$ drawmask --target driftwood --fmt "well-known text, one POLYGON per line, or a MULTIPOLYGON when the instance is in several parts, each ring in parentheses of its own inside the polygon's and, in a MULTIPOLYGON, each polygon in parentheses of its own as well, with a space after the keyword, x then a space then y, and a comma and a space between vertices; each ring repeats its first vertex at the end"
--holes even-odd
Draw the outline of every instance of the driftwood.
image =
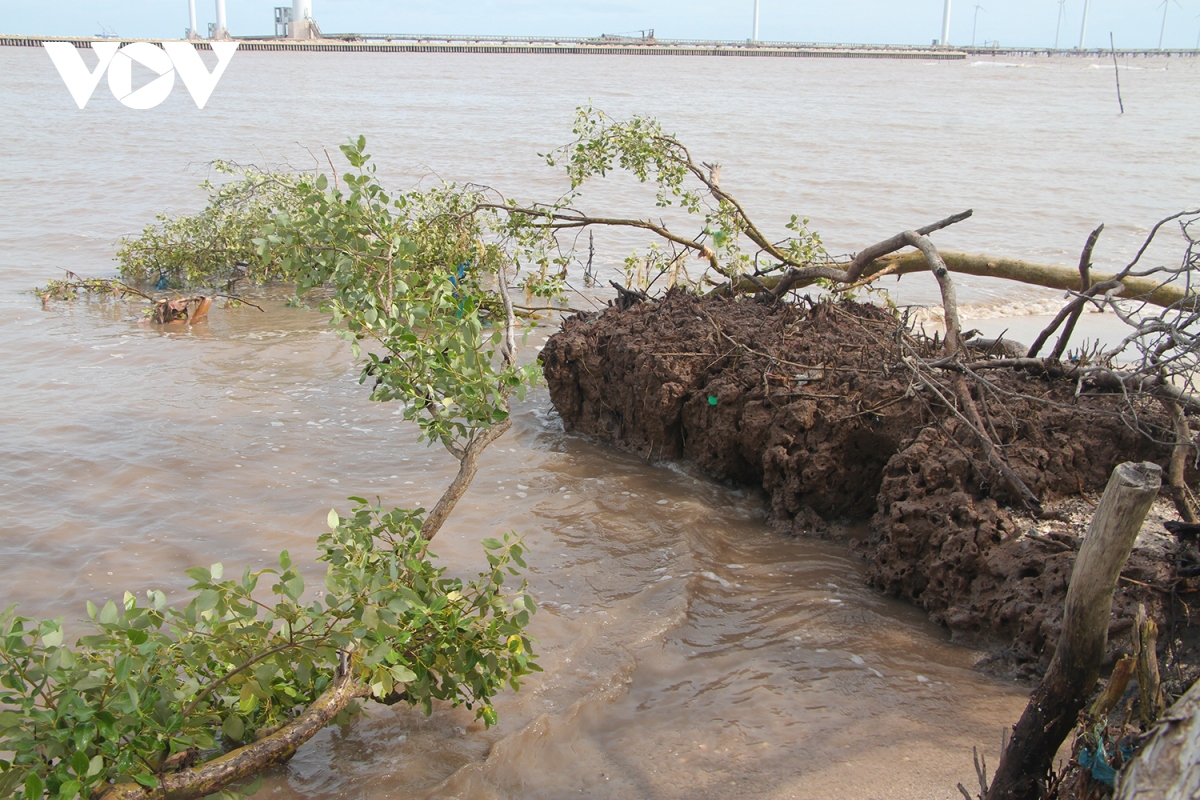
POLYGON ((1119 777, 1114 800, 1174 800, 1200 797, 1200 683, 1196 683, 1162 716, 1145 741, 1142 747, 1119 777))
POLYGON ((161 299, 155 300, 151 316, 152 321, 157 324, 185 324, 198 322, 206 318, 213 302, 213 298, 209 296, 197 296, 173 299, 161 299))
POLYGON ((1181 519, 1188 524, 1200 522, 1197 511, 1196 497, 1187 484, 1186 479, 1187 461, 1196 448, 1190 428, 1180 404, 1172 400, 1160 400, 1171 419, 1176 441, 1168 469, 1168 488, 1181 519))
POLYGON ((1144 605, 1139 604, 1133 631, 1133 652, 1136 659, 1136 674, 1138 685, 1140 718, 1147 727, 1156 721, 1162 710, 1163 700, 1161 692, 1160 677, 1156 646, 1158 632, 1156 622, 1147 618, 1144 605))
POLYGON ((1122 698, 1138 666, 1134 657, 1126 656, 1116 663, 1104 690, 1090 708, 1087 715, 1090 720, 1099 720, 1108 716, 1122 698))
POLYGON ((1161 468, 1151 463, 1134 464, 1126 461, 1113 471, 1072 572, 1065 604, 1063 627, 1055 654, 1043 680, 1035 690, 1003 754, 986 800, 1035 800, 1040 796, 1039 781, 1049 773, 1055 752, 1072 729, 1098 679, 1101 661, 1106 649, 1113 592, 1146 515, 1161 485, 1161 468))

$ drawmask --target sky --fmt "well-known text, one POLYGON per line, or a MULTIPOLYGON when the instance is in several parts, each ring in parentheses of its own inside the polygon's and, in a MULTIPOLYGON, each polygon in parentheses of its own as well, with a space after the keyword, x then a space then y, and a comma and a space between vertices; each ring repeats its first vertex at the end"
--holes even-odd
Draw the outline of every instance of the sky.
MULTIPOLYGON (((418 33, 594 36, 654 29, 657 38, 704 39, 745 39, 751 37, 754 0, 439 0, 313 0, 314 17, 326 33, 418 33)), ((782 41, 913 44, 928 44, 940 35, 944 0, 760 0, 760 39, 782 41)), ((173 38, 182 35, 187 25, 187 0, 60 0, 32 3, 21 0, 0 0, 0 34, 53 35, 95 35, 107 30, 124 37, 173 38)), ((1107 47, 1111 31, 1118 48, 1156 49, 1163 23, 1163 2, 1169 3, 1163 44, 1168 48, 1195 48, 1200 42, 1200 0, 1090 0, 1086 48, 1107 47)), ((1058 0, 953 0, 950 44, 967 45, 997 41, 1002 46, 1053 46, 1061 8, 1058 0)), ((229 27, 234 36, 273 33, 273 6, 291 4, 285 0, 226 0, 229 27)), ((1084 0, 1065 0, 1059 45, 1070 48, 1078 44, 1084 0)), ((214 0, 197 0, 198 26, 202 32, 215 17, 214 0)))

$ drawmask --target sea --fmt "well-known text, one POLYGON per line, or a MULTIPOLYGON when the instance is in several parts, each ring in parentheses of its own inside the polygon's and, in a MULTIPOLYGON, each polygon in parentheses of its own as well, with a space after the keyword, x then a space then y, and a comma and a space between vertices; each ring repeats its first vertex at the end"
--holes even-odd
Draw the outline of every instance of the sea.
MULTIPOLYGON (((457 467, 444 451, 422 445, 394 407, 369 401, 349 349, 318 309, 289 306, 286 288, 252 290, 263 310, 215 308, 206 323, 171 331, 143 325, 138 304, 94 300, 44 306, 34 288, 62 275, 114 276, 117 243, 165 214, 197 212, 215 160, 301 171, 343 170, 337 145, 363 134, 382 182, 398 191, 450 181, 480 184, 519 200, 554 199, 569 186, 540 155, 571 142, 575 109, 588 104, 617 119, 653 116, 700 160, 722 164, 721 183, 774 238, 793 214, 808 219, 831 253, 843 254, 970 207, 973 217, 933 236, 940 247, 1074 267, 1089 231, 1106 224, 1093 259, 1098 270, 1118 269, 1132 257, 1155 221, 1200 202, 1200 60, 1132 57, 1119 63, 1124 112, 1119 109, 1111 60, 1086 57, 970 57, 962 61, 477 54, 237 53, 202 111, 179 83, 163 104, 141 112, 119 104, 103 80, 85 109, 78 109, 43 49, 0 46, 0 604, 81 628, 85 603, 155 588, 184 599, 187 567, 223 562, 227 570, 267 566, 285 548, 318 585, 314 543, 331 508, 347 511, 355 494, 396 506, 431 506, 457 467)), ((265 779, 263 796, 283 798, 958 798, 957 782, 974 787, 973 747, 995 765, 1004 728, 1017 721, 1028 691, 977 670, 981 650, 953 640, 918 609, 865 587, 863 563, 842 542, 788 538, 770 530, 758 492, 715 482, 681 464, 650 463, 567 433, 542 388, 514 407, 514 428, 487 451, 479 474, 432 548, 455 574, 482 567, 481 539, 512 531, 525 537, 542 673, 498 698, 499 725, 485 730, 466 709, 368 708, 367 717, 323 731, 265 779)), ((1060 292, 961 275, 954 278, 966 320, 985 331, 1035 331, 1063 300, 1060 292)), ((668 215, 677 231, 699 228, 654 206, 654 189, 618 173, 584 185, 579 207, 604 216, 668 215)), ((644 240, 602 229, 593 242, 603 285, 644 240)), ((939 295, 927 275, 883 283, 898 304, 931 306, 939 295)), ((1147 258, 1175 264, 1183 253, 1179 230, 1167 227, 1147 258)), ((601 308, 609 296, 572 273, 573 302, 601 308)), ((1080 336, 1112 336, 1112 319, 1088 314, 1080 336)), ((529 359, 555 330, 547 318, 525 340, 529 359)))

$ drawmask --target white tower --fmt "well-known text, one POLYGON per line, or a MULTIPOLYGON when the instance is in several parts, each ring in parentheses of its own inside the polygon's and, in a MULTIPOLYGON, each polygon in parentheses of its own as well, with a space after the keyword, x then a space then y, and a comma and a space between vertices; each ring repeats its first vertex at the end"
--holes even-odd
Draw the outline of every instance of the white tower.
POLYGON ((196 13, 195 4, 195 0, 188 0, 189 14, 189 26, 187 36, 188 39, 194 39, 198 38, 196 13))
POLYGON ((951 0, 945 0, 943 21, 941 37, 939 44, 946 47, 949 43, 949 36, 951 9, 951 0))
POLYGON ((229 35, 227 25, 225 4, 225 0, 216 0, 216 24, 214 34, 214 38, 219 39, 228 39, 229 35))
POLYGON ((759 40, 759 0, 755 0, 754 5, 753 33, 752 39, 756 44, 759 40))
POLYGON ((289 30, 290 38, 299 39, 307 39, 314 38, 312 7, 312 0, 293 0, 291 21, 289 30))
POLYGON ((1084 0, 1084 5, 1079 44, 1077 49, 1081 50, 1084 49, 1089 4, 1089 0, 1084 0))

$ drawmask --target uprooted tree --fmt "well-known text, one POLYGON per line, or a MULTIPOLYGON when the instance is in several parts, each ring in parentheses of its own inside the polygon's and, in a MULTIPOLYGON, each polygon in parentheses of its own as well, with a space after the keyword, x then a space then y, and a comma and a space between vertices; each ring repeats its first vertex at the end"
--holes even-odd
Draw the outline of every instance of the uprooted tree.
MULTIPOLYGON (((285 207, 273 207, 247 248, 250 255, 296 281, 299 290, 325 286, 329 308, 358 353, 360 341, 370 341, 362 378, 375 380, 374 399, 399 401, 424 438, 440 443, 461 463, 459 472, 434 509, 384 509, 359 498, 350 517, 330 512, 330 531, 319 537, 317 560, 327 565, 323 597, 305 597, 304 579, 286 551, 276 568, 227 577, 221 565, 189 570, 191 598, 171 606, 161 592, 88 606, 90 621, 72 646, 64 619, 32 621, 7 608, 0 622, 0 797, 194 798, 220 793, 228 795, 266 768, 283 762, 325 725, 349 718, 364 700, 420 705, 429 713, 435 700, 468 705, 487 725, 496 722, 491 698, 537 668, 526 627, 534 607, 523 586, 505 586, 525 563, 518 538, 483 539, 489 568, 472 581, 446 577, 427 547, 471 481, 483 449, 509 426, 509 397, 521 395, 536 373, 515 360, 514 314, 505 290, 507 265, 500 251, 455 226, 423 221, 420 214, 453 212, 454 198, 436 193, 390 200, 376 181, 360 142, 342 148, 356 171, 343 177, 347 190, 329 187, 324 177, 297 184, 285 207), (499 283, 498 297, 482 287, 487 279, 499 283)), ((124 284, 67 281, 47 290, 52 293, 86 290, 123 291, 124 284)), ((156 250, 189 264, 185 251, 204 237, 191 237, 156 250)))
POLYGON ((658 281, 777 305, 813 282, 843 298, 888 275, 930 270, 941 289, 946 335, 931 344, 900 336, 897 368, 907 371, 917 392, 955 417, 987 471, 1019 502, 1038 512, 1039 500, 1011 467, 985 406, 1007 391, 986 376, 1000 369, 1072 379, 1080 390, 1110 392, 1128 402, 1127 422, 1146 436, 1162 437, 1162 427, 1142 422, 1147 401, 1160 404, 1172 421, 1170 487, 1183 517, 1196 514, 1184 473, 1196 451, 1188 418, 1200 411, 1195 388, 1197 299, 1190 282, 1200 262, 1192 227, 1200 212, 1185 212, 1158 223, 1132 261, 1116 275, 1093 275, 1089 262, 1099 229, 1089 238, 1077 270, 938 251, 930 234, 971 217, 970 210, 888 238, 849 257, 834 258, 798 215, 787 221, 783 238, 770 237, 720 182, 720 165, 700 163, 653 119, 615 121, 588 107, 578 112, 574 141, 546 156, 550 165, 564 167, 572 189, 553 202, 516 202, 487 187, 452 185, 391 196, 376 180, 362 139, 341 148, 352 168, 345 174, 311 176, 247 170, 211 193, 210 205, 198 215, 161 220, 119 251, 122 281, 54 281, 42 294, 47 300, 81 291, 130 292, 169 306, 170 299, 135 286, 215 287, 232 296, 238 282, 295 281, 298 295, 320 286, 335 322, 352 343, 375 400, 399 400, 426 440, 440 443, 459 464, 458 474, 431 512, 360 507, 318 543, 333 583, 326 604, 301 605, 298 575, 285 555, 268 604, 255 597, 257 574, 223 582, 219 570, 195 570, 195 598, 179 610, 155 596, 143 607, 131 596, 95 611, 95 632, 64 648, 62 623, 5 617, 0 748, 16 755, 0 762, 0 788, 25 796, 199 797, 232 786, 290 755, 322 726, 351 712, 358 700, 479 703, 481 717, 490 720, 489 696, 534 667, 523 628, 533 605, 519 590, 511 607, 502 602, 500 581, 510 559, 520 565, 521 544, 489 540, 491 571, 469 586, 446 581, 426 557, 426 546, 471 482, 483 450, 509 426, 509 401, 534 379, 534 367, 514 361, 516 310, 508 295, 510 270, 532 294, 555 294, 564 287, 579 232, 597 227, 642 231, 657 241, 626 261, 626 285, 618 285, 618 306, 646 302, 658 281), (953 272, 1011 279, 1070 291, 1064 311, 1030 348, 965 338, 958 317, 953 272), (584 184, 619 168, 656 187, 656 206, 677 208, 670 224, 658 216, 598 216, 579 209, 584 184), (1129 336, 1115 349, 1070 350, 1071 333, 1087 303, 1114 311, 1130 324, 1129 336), (1139 268, 1145 250, 1170 221, 1178 221, 1188 252, 1175 267, 1139 268), (420 639, 449 618, 469 641, 420 639), (677 232, 689 220, 700 223, 692 235, 677 232), (688 261, 698 258, 703 267, 693 276, 688 261), (1058 333, 1049 357, 1040 351, 1058 333))

